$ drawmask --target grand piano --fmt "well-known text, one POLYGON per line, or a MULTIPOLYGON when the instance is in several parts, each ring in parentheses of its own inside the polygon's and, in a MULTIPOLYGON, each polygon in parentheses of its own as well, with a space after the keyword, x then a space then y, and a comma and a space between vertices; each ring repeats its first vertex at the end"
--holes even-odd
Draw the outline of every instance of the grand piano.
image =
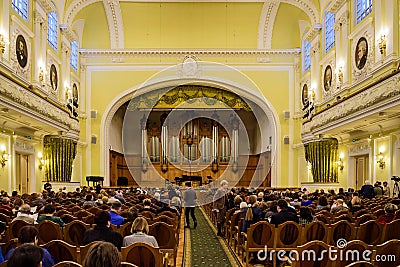
POLYGON ((89 183, 90 181, 94 184, 92 185, 95 186, 95 183, 102 182, 104 181, 104 177, 100 176, 86 176, 86 181, 88 182, 88 186, 90 185, 89 183))
POLYGON ((202 185, 202 176, 196 176, 182 175, 182 177, 175 177, 175 180, 176 184, 180 186, 181 185, 185 182, 190 181, 195 181, 199 182, 200 186, 202 185))

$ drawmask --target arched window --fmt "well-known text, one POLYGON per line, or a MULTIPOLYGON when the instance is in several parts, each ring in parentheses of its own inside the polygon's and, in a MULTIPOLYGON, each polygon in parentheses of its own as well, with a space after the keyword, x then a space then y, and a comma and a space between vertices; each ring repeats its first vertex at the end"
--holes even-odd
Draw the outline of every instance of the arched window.
POLYGON ((78 41, 72 41, 71 44, 71 51, 70 64, 72 68, 76 71, 78 70, 78 41))
POLYGON ((57 50, 58 44, 58 24, 57 13, 55 10, 54 12, 50 12, 48 15, 48 42, 51 47, 55 50, 57 50))
POLYGON ((303 43, 303 61, 304 71, 306 71, 310 69, 311 63, 311 58, 310 54, 311 50, 311 43, 307 41, 304 40, 303 43))
POLYGON ((357 23, 361 22, 372 10, 372 0, 357 0, 356 15, 357 16, 356 19, 357 23))
POLYGON ((12 6, 15 11, 25 20, 29 19, 28 18, 28 4, 29 4, 28 0, 13 0, 12 2, 12 6))
POLYGON ((335 18, 334 14, 330 12, 326 12, 325 15, 325 51, 327 52, 332 48, 334 47, 335 43, 335 35, 334 26, 335 18))

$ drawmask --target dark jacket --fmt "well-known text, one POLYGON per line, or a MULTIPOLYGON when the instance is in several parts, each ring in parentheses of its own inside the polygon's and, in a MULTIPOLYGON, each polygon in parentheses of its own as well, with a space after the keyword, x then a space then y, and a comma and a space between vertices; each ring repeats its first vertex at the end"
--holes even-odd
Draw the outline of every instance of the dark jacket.
POLYGON ((109 242, 113 244, 119 249, 121 248, 123 239, 120 233, 117 232, 106 226, 95 226, 95 228, 90 230, 86 230, 84 234, 83 243, 85 245, 90 243, 94 241, 104 241, 109 242))
POLYGON ((263 219, 263 214, 261 209, 257 207, 251 207, 253 214, 253 219, 250 221, 246 220, 246 215, 248 208, 244 209, 243 214, 244 219, 243 220, 242 228, 241 232, 247 232, 247 230, 251 225, 252 224, 256 223, 261 220, 262 217, 263 219))
POLYGON ((294 210, 289 208, 288 209, 284 209, 277 213, 273 215, 272 215, 270 223, 276 225, 281 224, 288 221, 293 221, 297 223, 299 223, 299 219, 296 213, 292 211, 294 210))
POLYGON ((364 198, 368 198, 370 199, 374 197, 375 195, 374 189, 372 185, 363 185, 360 191, 360 193, 364 198))

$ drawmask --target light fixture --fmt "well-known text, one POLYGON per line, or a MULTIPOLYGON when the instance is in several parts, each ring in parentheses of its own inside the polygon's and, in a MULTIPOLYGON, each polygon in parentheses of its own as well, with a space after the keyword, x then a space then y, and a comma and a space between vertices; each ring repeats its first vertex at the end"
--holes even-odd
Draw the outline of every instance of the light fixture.
POLYGON ((9 158, 9 154, 7 154, 6 150, 6 146, 2 144, 0 147, 0 163, 3 169, 5 167, 6 163, 7 162, 9 158))
POLYGON ((383 55, 386 49, 386 36, 387 35, 384 34, 380 35, 380 36, 378 40, 378 44, 381 55, 382 53, 383 55))
POLYGON ((341 172, 344 168, 343 159, 344 158, 344 154, 342 153, 340 153, 339 157, 339 161, 338 159, 337 163, 338 168, 341 172))
POLYGON ((43 155, 40 151, 38 154, 39 164, 38 166, 39 170, 42 170, 45 164, 45 160, 43 159, 43 155))
POLYGON ((44 70, 42 66, 40 66, 39 71, 39 82, 43 85, 44 85, 45 77, 44 77, 45 75, 44 70))
POLYGON ((379 152, 377 156, 378 160, 377 159, 378 166, 382 169, 386 168, 385 167, 385 165, 384 156, 382 152, 379 152))

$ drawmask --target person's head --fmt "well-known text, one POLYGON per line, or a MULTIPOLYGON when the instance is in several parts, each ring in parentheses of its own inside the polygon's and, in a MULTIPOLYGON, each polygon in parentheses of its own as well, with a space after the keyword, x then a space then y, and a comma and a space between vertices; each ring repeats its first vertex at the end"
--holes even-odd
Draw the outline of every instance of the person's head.
POLYGON ((337 206, 343 206, 344 202, 344 200, 342 199, 337 199, 336 202, 337 206))
POLYGON ((24 51, 24 43, 22 39, 23 38, 19 39, 18 45, 19 51, 24 51))
POLYGON ((13 251, 7 263, 7 267, 38 267, 42 265, 43 251, 41 248, 35 245, 29 244, 24 244, 19 246, 13 251))
POLYGON ((133 233, 141 232, 147 234, 148 234, 149 230, 149 227, 147 221, 144 217, 140 216, 136 218, 132 224, 131 231, 133 233))
POLYGON ((31 210, 31 207, 27 204, 22 204, 24 205, 20 206, 19 210, 20 212, 25 214, 29 214, 31 210))
POLYGON ((25 204, 24 200, 20 198, 16 198, 18 199, 14 200, 14 207, 16 208, 20 207, 25 204))
POLYGON ((84 260, 82 264, 83 267, 96 267, 100 266, 105 267, 115 267, 120 265, 121 260, 121 256, 118 250, 112 243, 101 241, 97 241, 90 247, 84 260))
POLYGON ((93 195, 91 194, 87 194, 85 198, 86 201, 92 201, 93 197, 93 195))
POLYGON ((240 204, 243 200, 240 195, 236 195, 234 199, 234 205, 236 206, 240 205, 240 204))
POLYGON ((321 206, 328 206, 328 203, 327 198, 323 195, 321 196, 320 196, 318 200, 318 204, 321 206))
POLYGON ((54 206, 55 205, 50 204, 46 204, 43 211, 45 215, 46 214, 54 214, 56 210, 54 206))
POLYGON ((383 184, 383 185, 385 188, 388 184, 388 182, 384 181, 383 184))
POLYGON ((395 204, 391 203, 387 203, 384 207, 385 213, 392 214, 394 214, 396 211, 397 210, 397 206, 395 204))
POLYGON ((185 182, 185 186, 187 187, 191 187, 191 182, 185 182))
POLYGON ((31 243, 37 244, 38 240, 38 237, 39 233, 37 228, 33 226, 29 225, 21 228, 19 232, 18 240, 20 244, 31 243))
POLYGON ((2 204, 5 205, 9 205, 10 203, 10 199, 7 197, 3 197, 2 200, 2 204))
POLYGON ((325 82, 327 82, 331 81, 332 77, 332 69, 329 67, 327 67, 325 73, 325 82))
POLYGON ((12 197, 16 197, 18 194, 18 192, 14 190, 12 193, 12 197))
POLYGON ((146 206, 151 206, 151 200, 147 198, 143 200, 143 205, 146 206))
POLYGON ((240 203, 239 208, 242 210, 248 207, 246 201, 245 203, 244 201, 240 203))
POLYGON ((111 206, 111 209, 118 212, 121 210, 122 206, 123 205, 119 202, 113 202, 111 206))
POLYGON ((280 212, 282 210, 284 210, 288 208, 288 206, 287 202, 283 199, 279 199, 277 202, 277 211, 280 212))
POLYGON ((94 219, 94 223, 98 226, 107 226, 109 223, 111 219, 110 215, 107 211, 103 210, 96 212, 94 219))
POLYGON ((220 186, 224 188, 227 188, 228 186, 228 182, 226 180, 222 180, 220 183, 220 186))
POLYGON ((361 201, 359 197, 357 196, 353 196, 351 202, 352 205, 361 205, 361 201))
POLYGON ((365 185, 370 185, 370 180, 365 180, 365 185))
POLYGON ((308 220, 312 220, 312 218, 311 209, 309 207, 303 206, 301 207, 300 208, 300 218, 306 219, 308 220))
POLYGON ((365 40, 361 40, 358 45, 357 51, 358 59, 359 61, 362 57, 362 56, 366 55, 367 48, 367 44, 365 40))

